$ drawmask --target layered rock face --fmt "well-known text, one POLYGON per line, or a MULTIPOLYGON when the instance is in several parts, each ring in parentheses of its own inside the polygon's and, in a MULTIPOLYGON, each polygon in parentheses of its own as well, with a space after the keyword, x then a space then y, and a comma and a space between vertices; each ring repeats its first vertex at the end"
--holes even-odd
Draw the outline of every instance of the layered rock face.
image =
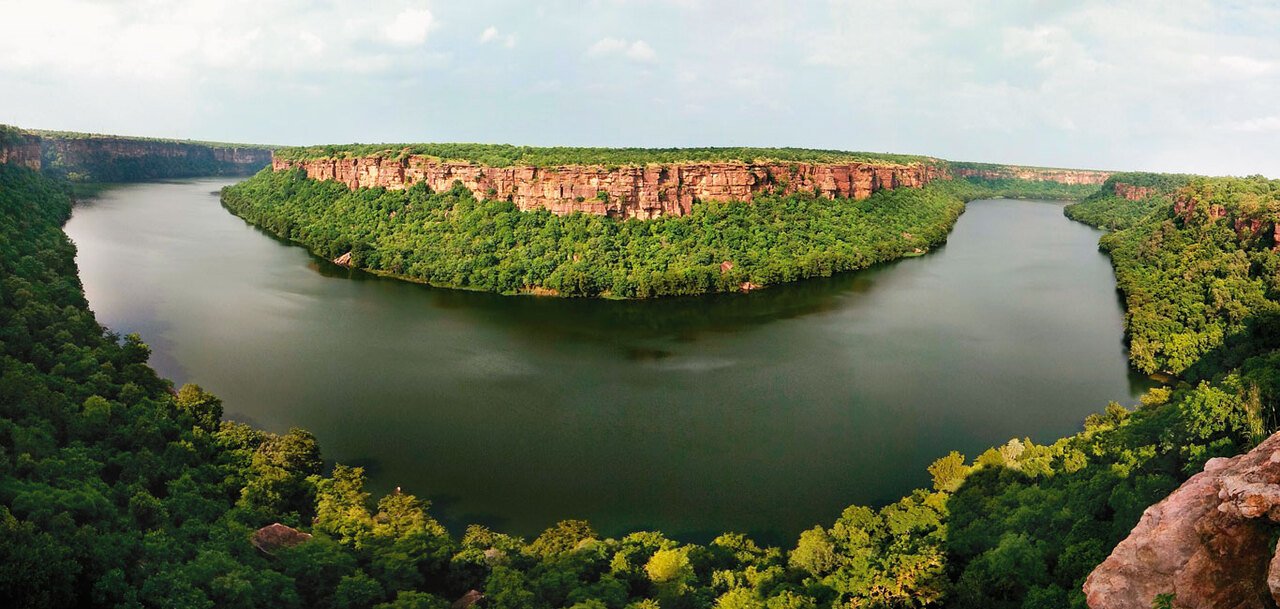
POLYGON ((340 181, 352 189, 371 186, 399 190, 423 181, 434 191, 448 190, 457 180, 479 198, 507 199, 523 210, 543 208, 561 215, 577 211, 610 217, 647 219, 662 216, 688 215, 695 201, 750 200, 759 193, 814 191, 827 198, 844 197, 862 199, 879 190, 906 187, 920 187, 947 174, 938 168, 924 164, 902 165, 786 163, 765 164, 717 162, 617 167, 574 165, 542 168, 529 166, 490 167, 467 162, 443 161, 430 157, 412 155, 401 159, 378 157, 296 160, 273 158, 272 165, 276 171, 302 168, 311 179, 340 181))
POLYGON ((95 136, 66 138, 54 137, 42 137, 41 146, 46 168, 67 173, 81 174, 85 179, 104 181, 119 181, 212 175, 248 175, 270 165, 271 151, 264 148, 242 147, 223 147, 193 142, 177 142, 95 136))
POLYGON ((1217 458, 1161 502, 1147 509, 1136 527, 1088 577, 1083 588, 1091 609, 1150 609, 1157 595, 1172 595, 1172 606, 1179 609, 1208 608, 1254 609, 1273 608, 1280 602, 1280 560, 1270 542, 1280 518, 1280 434, 1273 435, 1249 453, 1232 458, 1217 458))
POLYGON ((985 179, 1013 179, 1046 182, 1055 182, 1068 185, 1101 185, 1111 176, 1112 172, 1089 170, 1054 169, 1006 165, 994 165, 979 167, 956 167, 952 169, 953 176, 960 178, 975 177, 985 179))
POLYGON ((1145 187, 1119 182, 1113 183, 1113 190, 1116 195, 1121 198, 1132 201, 1139 201, 1159 193, 1158 189, 1151 187, 1145 187))
POLYGON ((22 141, 8 144, 0 143, 0 163, 17 165, 40 171, 41 165, 41 145, 39 136, 24 133, 17 137, 22 141))

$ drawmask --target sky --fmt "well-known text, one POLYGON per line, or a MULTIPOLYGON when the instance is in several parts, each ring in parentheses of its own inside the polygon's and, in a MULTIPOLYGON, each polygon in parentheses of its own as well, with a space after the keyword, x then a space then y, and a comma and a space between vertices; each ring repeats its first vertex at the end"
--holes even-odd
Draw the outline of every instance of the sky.
POLYGON ((0 122, 31 128, 273 144, 457 141, 569 146, 783 146, 923 154, 950 159, 1067 167, 1280 176, 1280 3, 1273 0, 1054 1, 1036 0, 769 1, 751 0, 277 0, 0 0, 7 28, 0 38, 0 122))

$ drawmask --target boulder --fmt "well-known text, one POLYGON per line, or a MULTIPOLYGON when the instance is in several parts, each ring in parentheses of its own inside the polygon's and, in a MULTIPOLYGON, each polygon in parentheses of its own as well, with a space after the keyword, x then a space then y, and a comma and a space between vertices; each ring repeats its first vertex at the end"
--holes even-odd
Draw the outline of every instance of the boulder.
POLYGON ((479 591, 472 589, 451 604, 451 609, 467 609, 484 605, 485 595, 479 591))
POLYGON ((280 549, 298 545, 311 539, 312 535, 277 522, 257 530, 251 540, 254 546, 270 556, 280 549))
POLYGON ((1083 588, 1091 609, 1150 609, 1157 595, 1172 594, 1174 609, 1210 608, 1247 609, 1275 608, 1280 587, 1280 568, 1271 539, 1275 522, 1280 521, 1280 434, 1273 435, 1248 453, 1231 458, 1210 459, 1202 470, 1162 501, 1147 509, 1134 529, 1088 577, 1083 588))

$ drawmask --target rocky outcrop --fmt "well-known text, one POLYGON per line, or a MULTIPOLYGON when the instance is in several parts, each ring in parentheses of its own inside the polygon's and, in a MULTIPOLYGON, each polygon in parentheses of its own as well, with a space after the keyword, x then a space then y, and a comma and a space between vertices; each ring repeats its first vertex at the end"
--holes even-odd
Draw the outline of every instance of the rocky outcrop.
POLYGON ((277 522, 259 529, 254 533, 251 539, 252 544, 262 552, 271 555, 281 549, 295 546, 310 540, 312 535, 277 522))
MULTIPOLYGON (((1185 222, 1194 220, 1195 212, 1198 207, 1198 201, 1193 195, 1183 192, 1174 197, 1174 211, 1175 215, 1181 216, 1185 222)), ((1206 209, 1206 214, 1209 220, 1213 221, 1227 216, 1227 211, 1225 207, 1219 204, 1210 204, 1206 209)))
POLYGON ((1088 577, 1083 588, 1091 609, 1150 609, 1157 595, 1172 595, 1172 607, 1182 609, 1213 607, 1237 609, 1272 608, 1280 601, 1276 588, 1280 586, 1280 567, 1270 540, 1280 517, 1280 434, 1273 435, 1249 453, 1235 457, 1210 459, 1205 468, 1162 501, 1146 510, 1135 528, 1088 577))
POLYGON ((15 129, 6 128, 0 132, 0 164, 9 164, 21 166, 40 171, 41 165, 41 151, 40 138, 36 135, 19 131, 15 129))
POLYGON ((469 609, 473 607, 478 607, 483 606, 486 599, 484 594, 477 590, 471 589, 466 593, 451 604, 450 609, 469 609))
POLYGON ((941 169, 930 164, 800 163, 699 162, 613 167, 594 165, 491 167, 468 162, 442 161, 433 157, 411 155, 401 158, 375 156, 358 158, 297 160, 274 158, 271 166, 278 171, 300 168, 312 179, 338 181, 353 189, 372 186, 399 190, 423 181, 434 191, 448 190, 457 181, 478 197, 513 201, 521 210, 545 209, 558 214, 579 212, 622 218, 647 218, 688 215, 695 201, 749 200, 764 192, 815 192, 827 198, 846 197, 862 200, 878 190, 922 186, 947 174, 941 169))
POLYGON ((1008 165, 957 165, 952 167, 951 174, 958 178, 967 178, 972 177, 991 180, 1002 179, 1012 179, 1041 182, 1055 182, 1068 185, 1102 185, 1113 173, 1105 171, 1061 169, 1008 165))
POLYGON ((1159 193, 1158 189, 1153 187, 1144 187, 1116 181, 1113 185, 1113 191, 1118 197, 1132 201, 1139 201, 1159 193))
POLYGON ((79 179, 93 181, 126 181, 221 175, 247 175, 270 165, 271 151, 265 148, 232 146, 228 145, 106 136, 46 134, 41 140, 41 152, 45 169, 79 179))

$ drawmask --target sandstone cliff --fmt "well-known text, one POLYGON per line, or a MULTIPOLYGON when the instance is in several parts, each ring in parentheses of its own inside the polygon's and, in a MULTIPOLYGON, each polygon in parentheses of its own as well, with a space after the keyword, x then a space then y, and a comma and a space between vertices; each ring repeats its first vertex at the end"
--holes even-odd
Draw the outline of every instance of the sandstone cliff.
POLYGON ((1203 472, 1192 477, 1163 501, 1147 509, 1136 527, 1088 577, 1083 588, 1091 609, 1150 609, 1157 595, 1172 595, 1172 607, 1182 609, 1217 607, 1237 609, 1272 608, 1280 601, 1280 560, 1271 544, 1280 518, 1280 434, 1275 434, 1248 453, 1232 458, 1219 458, 1208 461, 1203 472))
POLYGON ((74 134, 70 136, 48 132, 40 139, 44 169, 81 179, 96 181, 124 181, 217 175, 249 175, 270 164, 271 151, 265 148, 218 145, 206 143, 74 134))
POLYGON ((38 136, 5 126, 0 126, 0 163, 18 165, 37 170, 41 169, 41 153, 40 140, 38 136))
POLYGON ((951 174, 958 178, 975 177, 985 179, 1011 179, 1042 182, 1055 182, 1068 185, 1102 185, 1113 173, 1105 171, 1045 168, 1009 165, 969 164, 953 164, 951 174))
POLYGON ((1113 191, 1118 197, 1132 201, 1139 201, 1159 193, 1159 189, 1148 186, 1138 186, 1118 181, 1113 183, 1113 191))
POLYGON ((593 165, 491 167, 463 161, 444 161, 431 157, 411 155, 400 158, 377 156, 337 159, 329 158, 298 160, 274 158, 271 164, 276 171, 302 168, 311 179, 340 181, 352 189, 363 187, 402 189, 422 181, 435 191, 447 190, 457 180, 478 197, 507 199, 523 210, 543 208, 558 214, 581 212, 612 217, 645 219, 689 214, 694 201, 750 200, 759 193, 814 191, 825 197, 865 198, 882 189, 922 186, 947 174, 941 169, 929 164, 812 163, 699 162, 612 167, 593 165))

